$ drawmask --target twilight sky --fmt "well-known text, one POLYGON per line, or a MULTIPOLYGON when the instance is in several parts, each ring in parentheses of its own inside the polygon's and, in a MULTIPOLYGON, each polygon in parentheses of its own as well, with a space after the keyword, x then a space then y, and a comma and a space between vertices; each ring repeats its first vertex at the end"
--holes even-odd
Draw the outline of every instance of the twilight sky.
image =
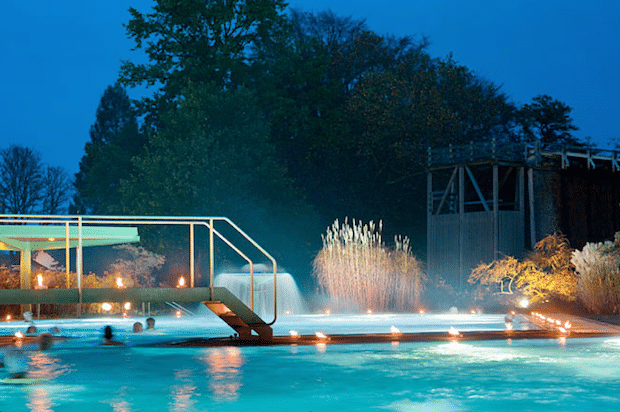
MULTIPOLYGON (((443 58, 451 52, 455 60, 495 83, 517 103, 526 103, 539 94, 548 94, 572 107, 574 124, 581 129, 575 134, 581 138, 590 136, 598 147, 607 147, 612 137, 620 138, 620 26, 620 2, 611 0, 289 0, 290 6, 309 11, 319 11, 331 8, 336 14, 366 20, 370 28, 380 34, 427 36, 431 42, 430 55, 443 58)), ((147 12, 153 0, 1 0, 0 6, 0 149, 17 142, 42 152, 43 161, 53 166, 63 166, 72 174, 77 171, 101 95, 107 86, 115 82, 121 60, 134 59, 140 55, 129 51, 134 43, 127 38, 122 24, 129 20, 128 7, 147 12)))

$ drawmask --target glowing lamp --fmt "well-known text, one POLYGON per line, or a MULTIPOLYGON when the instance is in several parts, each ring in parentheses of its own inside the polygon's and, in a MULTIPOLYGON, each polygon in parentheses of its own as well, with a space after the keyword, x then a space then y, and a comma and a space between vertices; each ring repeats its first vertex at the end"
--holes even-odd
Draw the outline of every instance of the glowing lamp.
POLYGON ((328 308, 326 311, 325 309, 325 314, 328 315, 330 315, 331 312, 328 308))
POLYGON ((570 329, 572 325, 571 325, 570 321, 566 321, 564 325, 565 330, 566 329, 570 329))
POLYGON ((179 310, 177 310, 175 314, 176 317, 179 318, 182 316, 182 312, 179 310))
POLYGON ((298 338, 300 336, 298 332, 299 331, 291 330, 289 332, 290 336, 294 338, 298 338))
POLYGON ((528 299, 526 298, 522 298, 518 303, 521 308, 526 308, 528 307, 530 303, 528 299))
POLYGON ((390 325, 390 331, 392 335, 396 335, 398 336, 402 335, 402 332, 396 327, 392 325, 391 327, 390 325))
POLYGON ((38 288, 43 288, 43 278, 41 274, 38 274, 37 276, 37 280, 38 288))
POLYGON ((315 335, 318 338, 322 340, 324 340, 328 338, 324 333, 320 332, 316 332, 315 335))
POLYGON ((123 279, 121 277, 117 277, 116 280, 116 287, 119 288, 123 288, 124 286, 123 279))
POLYGON ((292 313, 288 310, 287 310, 283 313, 286 315, 290 315, 292 313))
POLYGON ((111 310, 112 308, 112 304, 108 303, 109 302, 105 302, 101 304, 102 311, 103 310, 107 312, 111 310))
POLYGON ((14 335, 16 338, 20 338, 20 339, 24 337, 23 333, 20 331, 16 331, 14 335))
POLYGON ((367 309, 366 313, 367 315, 371 315, 373 313, 371 309, 367 309))
POLYGON ((513 322, 506 322, 505 325, 505 329, 507 332, 512 331, 513 331, 514 327, 512 323, 513 322))
POLYGON ((6 317, 6 321, 11 321, 12 318, 11 315, 7 315, 6 317))
POLYGON ((125 302, 123 308, 124 306, 124 309, 128 311, 129 310, 131 309, 131 302, 125 302))
POLYGON ((452 326, 451 326, 448 331, 448 334, 453 337, 460 336, 460 332, 455 328, 452 326))
POLYGON ((184 277, 180 277, 178 280, 177 288, 181 288, 185 287, 185 279, 184 277))

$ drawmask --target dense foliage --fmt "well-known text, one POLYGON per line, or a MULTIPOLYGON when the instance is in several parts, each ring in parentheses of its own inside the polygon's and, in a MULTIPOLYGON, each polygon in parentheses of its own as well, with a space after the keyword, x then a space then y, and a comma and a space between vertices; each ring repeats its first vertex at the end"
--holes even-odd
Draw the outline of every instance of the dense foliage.
POLYGON ((120 194, 120 183, 122 179, 128 179, 134 171, 132 161, 133 157, 141 153, 146 143, 144 136, 138 131, 138 125, 135 111, 125 90, 117 85, 107 87, 102 97, 96 113, 96 120, 90 130, 90 141, 85 144, 85 153, 80 162, 80 169, 75 178, 76 196, 74 197, 73 212, 81 214, 105 214, 110 213, 114 206, 119 202, 120 194))
POLYGON ((126 29, 137 50, 145 52, 146 62, 123 62, 119 81, 125 87, 151 90, 129 108, 125 91, 118 85, 105 91, 76 180, 76 210, 94 213, 198 215, 227 215, 244 227, 271 226, 272 230, 255 230, 259 243, 271 242, 277 248, 288 244, 283 264, 308 271, 322 228, 347 215, 364 221, 385 220, 387 237, 402 233, 410 238, 413 250, 424 250, 425 190, 424 168, 427 147, 485 140, 568 139, 573 129, 569 107, 544 96, 519 109, 498 86, 448 57, 430 57, 426 39, 375 34, 364 22, 329 12, 310 13, 286 9, 283 0, 254 0, 250 1, 158 0, 150 11, 132 10, 126 29), (138 132, 137 119, 143 121, 138 132))

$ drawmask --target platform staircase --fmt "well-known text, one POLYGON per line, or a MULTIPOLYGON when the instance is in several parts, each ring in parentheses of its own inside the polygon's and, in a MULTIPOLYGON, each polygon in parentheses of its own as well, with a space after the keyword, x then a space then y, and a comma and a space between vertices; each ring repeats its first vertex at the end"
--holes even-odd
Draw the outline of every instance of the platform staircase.
POLYGON ((208 288, 198 287, 194 288, 103 288, 96 289, 86 288, 81 289, 81 300, 78 289, 45 289, 41 290, 25 289, 6 289, 0 290, 0 305, 5 304, 66 304, 114 302, 131 302, 138 305, 143 302, 158 303, 174 302, 179 303, 190 303, 201 302, 231 327, 238 335, 239 339, 247 340, 256 339, 268 341, 272 339, 273 335, 272 328, 238 298, 225 288, 221 287, 208 288))

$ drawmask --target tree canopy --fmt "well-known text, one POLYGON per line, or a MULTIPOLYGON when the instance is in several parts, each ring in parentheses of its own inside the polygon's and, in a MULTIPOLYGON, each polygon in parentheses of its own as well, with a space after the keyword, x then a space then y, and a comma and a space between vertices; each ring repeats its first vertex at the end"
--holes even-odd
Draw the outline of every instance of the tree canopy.
POLYGON ((142 49, 148 57, 148 63, 124 62, 121 69, 121 80, 128 86, 145 85, 159 87, 157 94, 167 100, 175 100, 191 82, 197 85, 208 84, 228 89, 244 84, 250 61, 252 47, 262 38, 271 35, 281 23, 285 4, 283 0, 232 0, 228 1, 208 0, 158 0, 150 13, 142 13, 130 7, 132 18, 126 26, 127 33, 135 42, 135 49, 142 49))
POLYGON ((72 192, 72 183, 65 169, 61 167, 47 165, 42 162, 40 153, 30 148, 14 144, 0 151, 0 212, 11 214, 57 214, 64 213, 72 192))
MULTIPOLYGON (((402 233, 410 238, 413 250, 423 249, 424 241, 426 147, 496 139, 507 141, 527 139, 568 142, 573 127, 568 106, 547 96, 536 97, 532 103, 519 107, 495 84, 448 57, 439 58, 429 55, 427 39, 376 34, 363 20, 339 16, 330 11, 312 13, 286 9, 285 0, 157 0, 148 13, 130 9, 131 17, 125 28, 136 49, 145 52, 146 62, 124 62, 118 79, 127 88, 147 87, 150 92, 131 104, 123 87, 113 85, 104 92, 76 180, 78 210, 95 213, 206 215, 222 214, 241 221, 267 223, 266 210, 277 223, 296 216, 300 230, 318 222, 318 228, 345 216, 366 221, 384 221, 386 236, 402 233)), ((306 245, 309 250, 321 246, 306 245)))
POLYGON ((574 138, 571 132, 578 130, 570 116, 572 108, 560 101, 554 99, 550 96, 546 95, 538 95, 532 99, 532 103, 523 105, 519 110, 518 113, 524 139, 533 141, 537 140, 544 144, 555 143, 562 143, 572 145, 576 145, 580 144, 578 140, 574 138))
POLYGON ((80 162, 80 168, 75 180, 76 194, 73 207, 77 213, 107 214, 118 202, 120 196, 119 192, 121 179, 128 179, 133 171, 132 158, 141 153, 146 142, 144 135, 139 132, 136 113, 126 92, 120 85, 106 87, 97 109, 95 122, 90 129, 90 141, 85 144, 85 153, 80 162))

